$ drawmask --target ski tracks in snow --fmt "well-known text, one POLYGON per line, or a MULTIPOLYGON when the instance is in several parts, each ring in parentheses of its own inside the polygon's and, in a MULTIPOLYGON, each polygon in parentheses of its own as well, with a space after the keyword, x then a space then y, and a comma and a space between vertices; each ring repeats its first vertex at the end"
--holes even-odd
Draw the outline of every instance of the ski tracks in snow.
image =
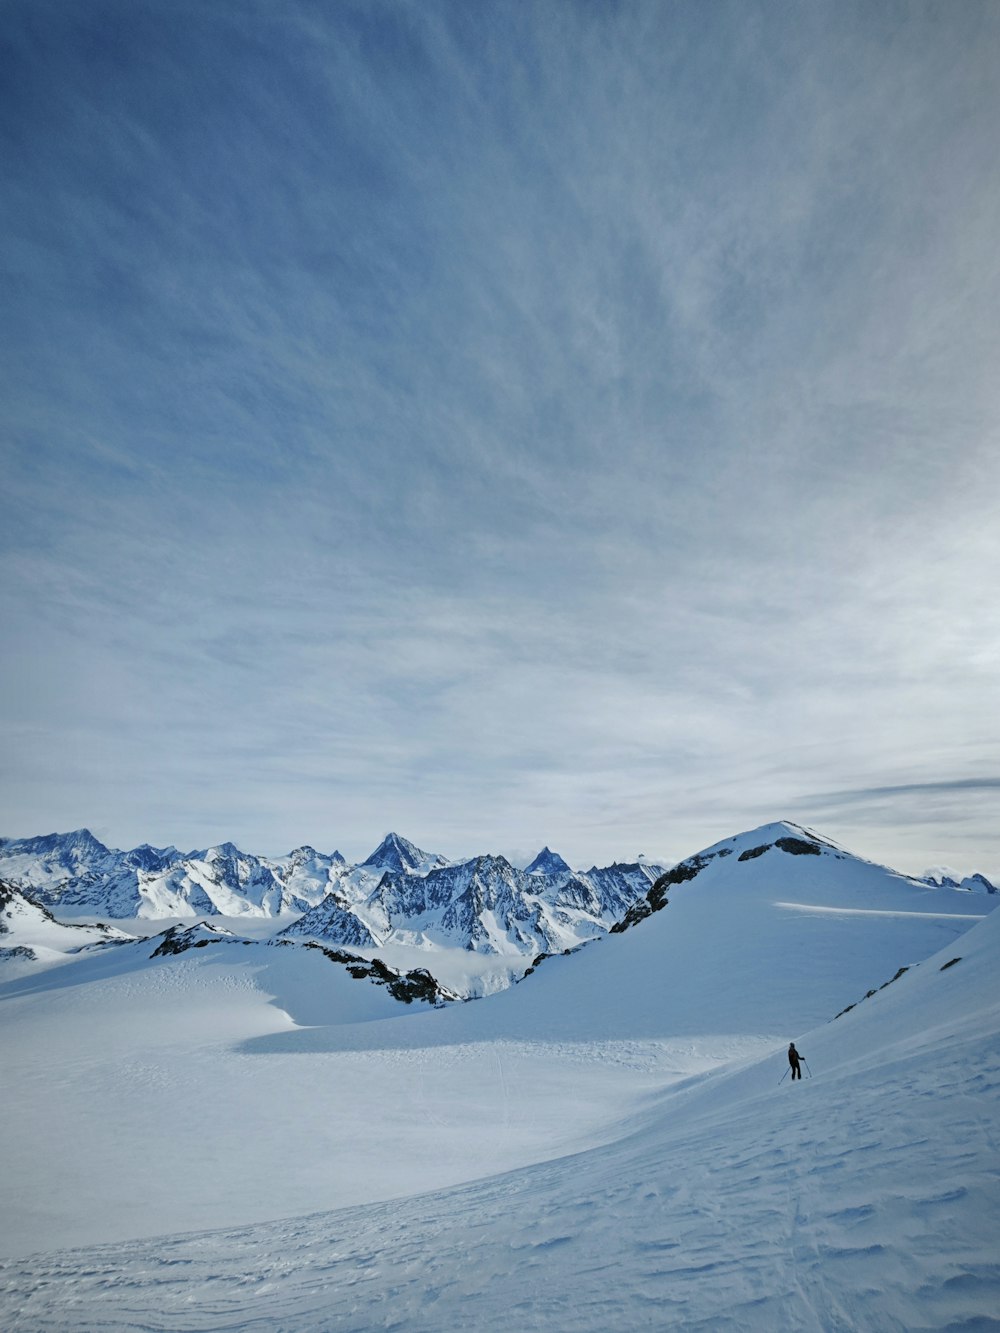
MULTIPOLYGON (((898 1060, 889 1078, 869 1071, 827 1082, 820 1077, 726 1102, 712 1081, 662 1101, 658 1112, 617 1143, 446 1191, 254 1227, 47 1255, 0 1265, 0 1306, 11 1333, 77 1333, 81 1329, 192 1333, 250 1330, 315 1333, 385 1329, 408 1333, 510 1333, 655 1329, 899 1333, 903 1330, 988 1327, 995 1318, 1000 1280, 995 1238, 1000 1232, 1000 1172, 994 1126, 1000 1077, 1000 1045, 995 1038, 952 1049, 931 1079, 923 1062, 898 1060)), ((496 1079, 510 1079, 504 1050, 497 1053, 496 1079)))

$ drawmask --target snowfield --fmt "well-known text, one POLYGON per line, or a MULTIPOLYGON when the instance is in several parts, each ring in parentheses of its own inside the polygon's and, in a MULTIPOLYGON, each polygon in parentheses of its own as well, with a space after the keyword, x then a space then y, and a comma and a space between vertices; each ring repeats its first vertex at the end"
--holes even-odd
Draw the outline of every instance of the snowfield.
MULTIPOLYGON (((46 961, 0 963, 0 1106, 8 1134, 0 1240, 0 1326, 13 1330, 310 1330, 961 1329, 1000 1327, 1000 920, 987 896, 918 884, 822 843, 822 852, 787 855, 776 843, 802 834, 777 824, 708 849, 690 877, 670 885, 667 906, 628 929, 544 962, 517 987, 470 1003, 404 1005, 310 948, 231 938, 151 959, 157 941, 122 943, 46 961), (792 1037, 810 1066, 802 1083, 790 1084, 784 1050, 792 1037)), ((4 943, 17 946, 19 907, 4 943)))

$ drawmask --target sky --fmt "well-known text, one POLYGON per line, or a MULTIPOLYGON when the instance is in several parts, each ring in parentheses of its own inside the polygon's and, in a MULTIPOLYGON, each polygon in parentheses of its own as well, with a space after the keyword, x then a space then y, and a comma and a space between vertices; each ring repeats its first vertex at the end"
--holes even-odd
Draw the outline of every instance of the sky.
POLYGON ((0 35, 0 377, 4 514, 0 535, 0 832, 13 837, 88 826, 108 844, 203 847, 223 839, 272 855, 304 843, 362 858, 389 828, 450 857, 491 850, 526 859, 546 843, 580 866, 643 855, 673 860, 770 819, 791 818, 904 871, 944 865, 1000 875, 1000 21, 996 3, 538 0, 282 0, 5 0, 0 35))

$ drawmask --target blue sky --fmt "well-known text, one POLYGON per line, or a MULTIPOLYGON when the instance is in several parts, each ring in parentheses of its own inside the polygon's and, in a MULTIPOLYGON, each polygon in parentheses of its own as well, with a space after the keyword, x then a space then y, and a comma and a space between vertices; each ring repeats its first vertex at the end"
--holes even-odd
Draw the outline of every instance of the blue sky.
POLYGON ((110 842, 203 846, 227 837, 262 853, 305 843, 362 856, 390 827, 447 856, 491 849, 527 857, 547 842, 577 865, 643 853, 676 858, 757 823, 788 816, 907 870, 943 863, 1000 874, 1000 375, 999 10, 995 4, 598 3, 594 0, 352 3, 15 0, 5 6, 0 52, 3 471, 2 832, 16 836, 87 825, 110 842))

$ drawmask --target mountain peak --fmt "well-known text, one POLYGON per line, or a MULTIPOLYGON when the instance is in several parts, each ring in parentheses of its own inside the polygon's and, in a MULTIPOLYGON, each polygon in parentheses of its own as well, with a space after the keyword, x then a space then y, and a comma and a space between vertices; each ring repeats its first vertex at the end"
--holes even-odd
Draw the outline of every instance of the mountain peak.
POLYGON ((431 865, 441 864, 441 858, 428 854, 407 840, 394 832, 390 832, 384 838, 377 849, 361 864, 367 868, 389 870, 399 873, 414 873, 427 868, 431 865))
POLYGON ((227 841, 211 847, 206 855, 206 859, 215 859, 222 857, 233 859, 239 859, 244 855, 236 845, 232 841, 227 841))
POLYGON ((922 877, 925 882, 937 887, 991 894, 998 893, 998 887, 988 878, 980 872, 965 876, 948 866, 938 866, 927 869, 922 877))
POLYGON ((788 820, 781 820, 762 825, 723 840, 703 850, 699 855, 706 856, 727 855, 735 851, 743 855, 748 852, 762 851, 772 846, 777 846, 783 850, 793 850, 788 844, 801 844, 804 850, 807 846, 817 853, 821 850, 840 854, 843 850, 837 844, 807 828, 788 820))
POLYGON ((54 833, 16 841, 26 849, 30 849, 38 854, 75 851, 79 853, 107 853, 109 849, 94 836, 88 828, 82 828, 64 833, 54 833))
POLYGON ((526 868, 526 873, 530 874, 549 875, 567 873, 571 873, 571 868, 565 860, 558 854, 551 851, 547 845, 542 850, 526 868))

